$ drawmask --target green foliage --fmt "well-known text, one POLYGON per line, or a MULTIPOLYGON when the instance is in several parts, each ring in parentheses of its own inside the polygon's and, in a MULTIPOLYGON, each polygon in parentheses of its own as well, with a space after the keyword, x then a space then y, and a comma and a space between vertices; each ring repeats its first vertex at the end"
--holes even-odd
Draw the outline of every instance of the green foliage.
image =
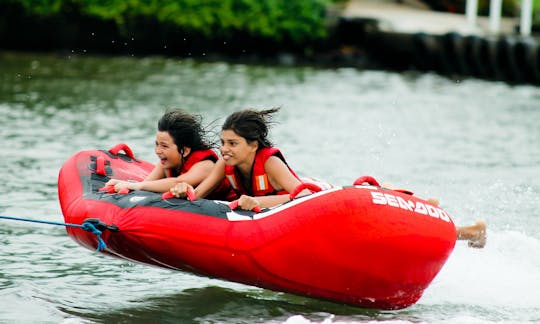
POLYGON ((538 29, 540 29, 540 0, 533 0, 533 22, 535 26, 537 26, 538 29))
POLYGON ((57 14, 60 10, 64 1, 62 0, 22 0, 16 1, 12 0, 11 2, 18 2, 23 5, 23 7, 30 12, 42 15, 48 15, 57 14))
POLYGON ((22 4, 29 13, 40 15, 62 15, 69 8, 76 8, 80 14, 104 20, 114 21, 118 26, 120 30, 128 31, 130 26, 140 19, 154 19, 161 23, 171 24, 187 31, 192 31, 210 37, 232 37, 236 32, 240 31, 250 36, 267 38, 277 40, 289 39, 298 42, 320 39, 326 37, 325 18, 325 7, 333 0, 10 0, 22 4))

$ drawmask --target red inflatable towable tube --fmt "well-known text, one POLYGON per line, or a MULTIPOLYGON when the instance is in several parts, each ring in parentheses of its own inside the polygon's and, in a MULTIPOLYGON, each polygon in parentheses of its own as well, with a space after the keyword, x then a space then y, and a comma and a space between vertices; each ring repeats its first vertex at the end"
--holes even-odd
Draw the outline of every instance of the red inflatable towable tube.
MULTIPOLYGON (((120 151, 92 150, 76 153, 61 168, 58 179, 59 201, 66 222, 81 224, 87 219, 94 218, 118 231, 105 230, 101 237, 108 247, 100 253, 127 260, 214 277, 264 288, 364 307, 384 309, 400 309, 415 304, 445 263, 455 245, 456 231, 451 218, 443 209, 417 197, 372 185, 357 185, 331 188, 308 195, 270 209, 263 209, 260 213, 233 210, 224 202, 199 199, 192 201, 177 198, 163 199, 161 194, 134 190, 124 195, 99 189, 111 178, 140 181, 153 169, 152 164, 135 158, 126 145, 120 151)), ((95 250, 97 245, 96 236, 81 229, 69 227, 67 232, 71 238, 84 247, 95 250)))

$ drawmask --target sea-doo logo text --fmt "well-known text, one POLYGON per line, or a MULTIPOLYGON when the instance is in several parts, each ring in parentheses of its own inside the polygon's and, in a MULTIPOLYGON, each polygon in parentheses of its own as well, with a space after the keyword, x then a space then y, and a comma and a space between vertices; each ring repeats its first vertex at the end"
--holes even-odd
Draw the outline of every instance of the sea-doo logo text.
POLYGON ((385 193, 372 191, 371 193, 373 198, 372 203, 382 205, 387 205, 407 210, 421 214, 439 218, 443 221, 450 222, 450 218, 448 214, 443 210, 434 206, 420 202, 415 202, 410 200, 406 200, 401 197, 385 193))

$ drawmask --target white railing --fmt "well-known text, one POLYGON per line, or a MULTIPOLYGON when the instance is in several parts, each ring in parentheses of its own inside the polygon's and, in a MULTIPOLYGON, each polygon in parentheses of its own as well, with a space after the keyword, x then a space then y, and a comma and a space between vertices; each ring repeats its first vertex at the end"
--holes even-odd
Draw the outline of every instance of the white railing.
POLYGON ((522 35, 526 36, 530 35, 532 26, 532 0, 522 0, 521 12, 520 25, 520 32, 522 35))
MULTIPOLYGON (((520 28, 520 34, 524 36, 529 36, 531 32, 532 22, 532 0, 522 0, 521 3, 520 28)), ((500 31, 500 27, 502 8, 502 0, 490 0, 489 21, 489 31, 492 33, 497 33, 500 31)), ((472 29, 476 26, 478 6, 478 0, 467 0, 466 5, 466 15, 468 24, 472 29)))

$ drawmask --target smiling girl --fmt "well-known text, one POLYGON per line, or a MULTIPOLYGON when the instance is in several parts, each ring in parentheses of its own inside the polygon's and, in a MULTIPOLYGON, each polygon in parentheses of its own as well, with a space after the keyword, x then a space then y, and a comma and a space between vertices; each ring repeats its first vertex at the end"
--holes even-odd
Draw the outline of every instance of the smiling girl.
MULTIPOLYGON (((267 208, 288 201, 290 196, 286 193, 293 191, 301 182, 296 174, 287 164, 279 149, 275 148, 267 138, 268 134, 268 126, 271 121, 271 116, 279 110, 279 108, 259 111, 249 109, 233 113, 226 120, 222 127, 220 149, 222 156, 215 164, 210 175, 195 188, 196 197, 206 197, 218 185, 224 180, 227 179, 239 198, 238 205, 241 209, 250 210, 256 207, 267 208)), ((170 191, 177 197, 185 197, 187 190, 193 185, 184 182, 173 186, 170 191)))
MULTIPOLYGON (((124 188, 131 190, 143 190, 155 192, 166 192, 178 182, 184 182, 196 187, 209 174, 218 158, 216 154, 207 143, 205 139, 206 132, 201 125, 201 117, 197 115, 191 115, 180 110, 173 110, 165 113, 158 122, 158 129, 155 141, 155 153, 159 160, 151 172, 142 182, 134 182, 112 179, 105 185, 113 185, 117 192, 124 188)), ((217 198, 224 199, 230 190, 225 182, 216 185, 216 191, 212 194, 217 198)))

